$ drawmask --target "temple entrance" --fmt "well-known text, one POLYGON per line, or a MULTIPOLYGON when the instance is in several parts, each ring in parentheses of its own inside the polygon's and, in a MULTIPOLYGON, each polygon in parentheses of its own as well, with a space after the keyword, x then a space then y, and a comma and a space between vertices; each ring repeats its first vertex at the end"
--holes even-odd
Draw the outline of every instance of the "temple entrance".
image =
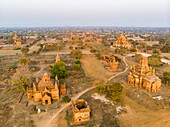
POLYGON ((48 104, 48 100, 45 100, 45 104, 48 104))
POLYGON ((51 97, 46 94, 45 94, 42 99, 42 105, 47 105, 51 104, 51 97))

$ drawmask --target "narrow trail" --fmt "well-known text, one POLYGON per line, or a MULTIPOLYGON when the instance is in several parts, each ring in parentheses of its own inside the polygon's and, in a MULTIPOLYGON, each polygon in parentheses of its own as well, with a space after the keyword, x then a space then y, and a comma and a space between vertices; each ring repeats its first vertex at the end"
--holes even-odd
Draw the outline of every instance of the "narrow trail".
MULTIPOLYGON (((57 118, 59 114, 71 105, 71 102, 70 102, 66 104, 53 115, 50 120, 43 125, 43 127, 51 127, 52 126, 52 122, 55 121, 53 120, 57 118)), ((84 94, 93 89, 97 87, 98 86, 94 86, 89 88, 88 88, 85 90, 77 94, 73 97, 70 99, 74 100, 78 99, 80 97, 84 94)), ((116 74, 116 75, 113 76, 109 78, 106 82, 106 83, 113 79, 114 78, 124 73, 128 70, 128 64, 127 64, 125 59, 127 59, 125 58, 129 56, 125 56, 124 58, 123 56, 123 62, 125 63, 126 67, 124 71, 116 74)))

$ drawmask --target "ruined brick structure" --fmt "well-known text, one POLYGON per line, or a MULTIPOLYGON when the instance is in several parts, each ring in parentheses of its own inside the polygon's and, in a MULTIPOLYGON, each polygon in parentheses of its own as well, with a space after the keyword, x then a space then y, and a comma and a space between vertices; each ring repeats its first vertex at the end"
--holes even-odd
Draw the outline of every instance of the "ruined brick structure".
POLYGON ((73 118, 74 122, 85 122, 90 120, 90 108, 86 101, 82 99, 77 100, 73 101, 72 102, 72 106, 73 118))
POLYGON ((60 62, 60 57, 57 53, 56 60, 56 64, 59 60, 60 62))
POLYGON ((106 61, 104 62, 109 63, 110 69, 113 70, 118 70, 118 66, 119 64, 117 60, 116 62, 116 58, 113 56, 103 56, 103 61, 106 61))
POLYGON ((143 88, 149 91, 150 92, 156 92, 160 90, 161 84, 161 79, 155 75, 155 69, 152 69, 154 68, 148 66, 148 61, 147 57, 143 56, 140 59, 138 64, 134 66, 133 65, 130 69, 130 72, 128 76, 128 83, 132 85, 132 86, 139 87, 143 88))

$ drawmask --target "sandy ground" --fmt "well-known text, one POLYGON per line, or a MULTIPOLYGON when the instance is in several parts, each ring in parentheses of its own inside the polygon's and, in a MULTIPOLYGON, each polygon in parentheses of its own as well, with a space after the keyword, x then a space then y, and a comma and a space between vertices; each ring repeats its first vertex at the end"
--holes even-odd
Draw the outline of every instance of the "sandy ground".
POLYGON ((123 127, 170 127, 170 111, 165 110, 153 111, 149 110, 138 104, 133 100, 127 97, 125 97, 124 100, 126 106, 127 112, 127 114, 123 114, 119 116, 120 126, 123 127))

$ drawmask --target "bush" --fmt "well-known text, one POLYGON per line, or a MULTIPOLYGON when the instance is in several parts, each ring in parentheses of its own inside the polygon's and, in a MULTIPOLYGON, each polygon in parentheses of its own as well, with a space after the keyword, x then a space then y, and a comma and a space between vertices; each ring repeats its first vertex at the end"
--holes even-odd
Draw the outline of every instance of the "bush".
POLYGON ((74 70, 80 70, 81 69, 81 65, 79 64, 74 64, 73 67, 74 70))
POLYGON ((100 53, 99 53, 94 56, 96 56, 98 60, 102 59, 102 57, 100 53))
POLYGON ((72 50, 73 50, 73 46, 70 46, 69 49, 72 50))
POLYGON ((135 48, 130 49, 131 52, 137 52, 137 49, 135 48))
POLYGON ((11 65, 10 64, 9 69, 16 69, 17 67, 17 65, 15 64, 11 65))
POLYGON ((29 48, 27 47, 23 47, 21 50, 21 52, 25 55, 29 52, 29 48))
POLYGON ((116 61, 118 61, 120 64, 121 60, 121 59, 117 57, 115 57, 116 61))
POLYGON ((21 48, 20 47, 16 47, 16 48, 13 49, 15 50, 20 50, 21 48))
POLYGON ((62 99, 63 102, 70 102, 71 100, 72 99, 68 96, 64 96, 62 99))
POLYGON ((77 59, 73 62, 76 64, 81 64, 80 59, 77 59))
POLYGON ((92 53, 96 53, 98 51, 95 49, 91 49, 90 52, 92 53))

